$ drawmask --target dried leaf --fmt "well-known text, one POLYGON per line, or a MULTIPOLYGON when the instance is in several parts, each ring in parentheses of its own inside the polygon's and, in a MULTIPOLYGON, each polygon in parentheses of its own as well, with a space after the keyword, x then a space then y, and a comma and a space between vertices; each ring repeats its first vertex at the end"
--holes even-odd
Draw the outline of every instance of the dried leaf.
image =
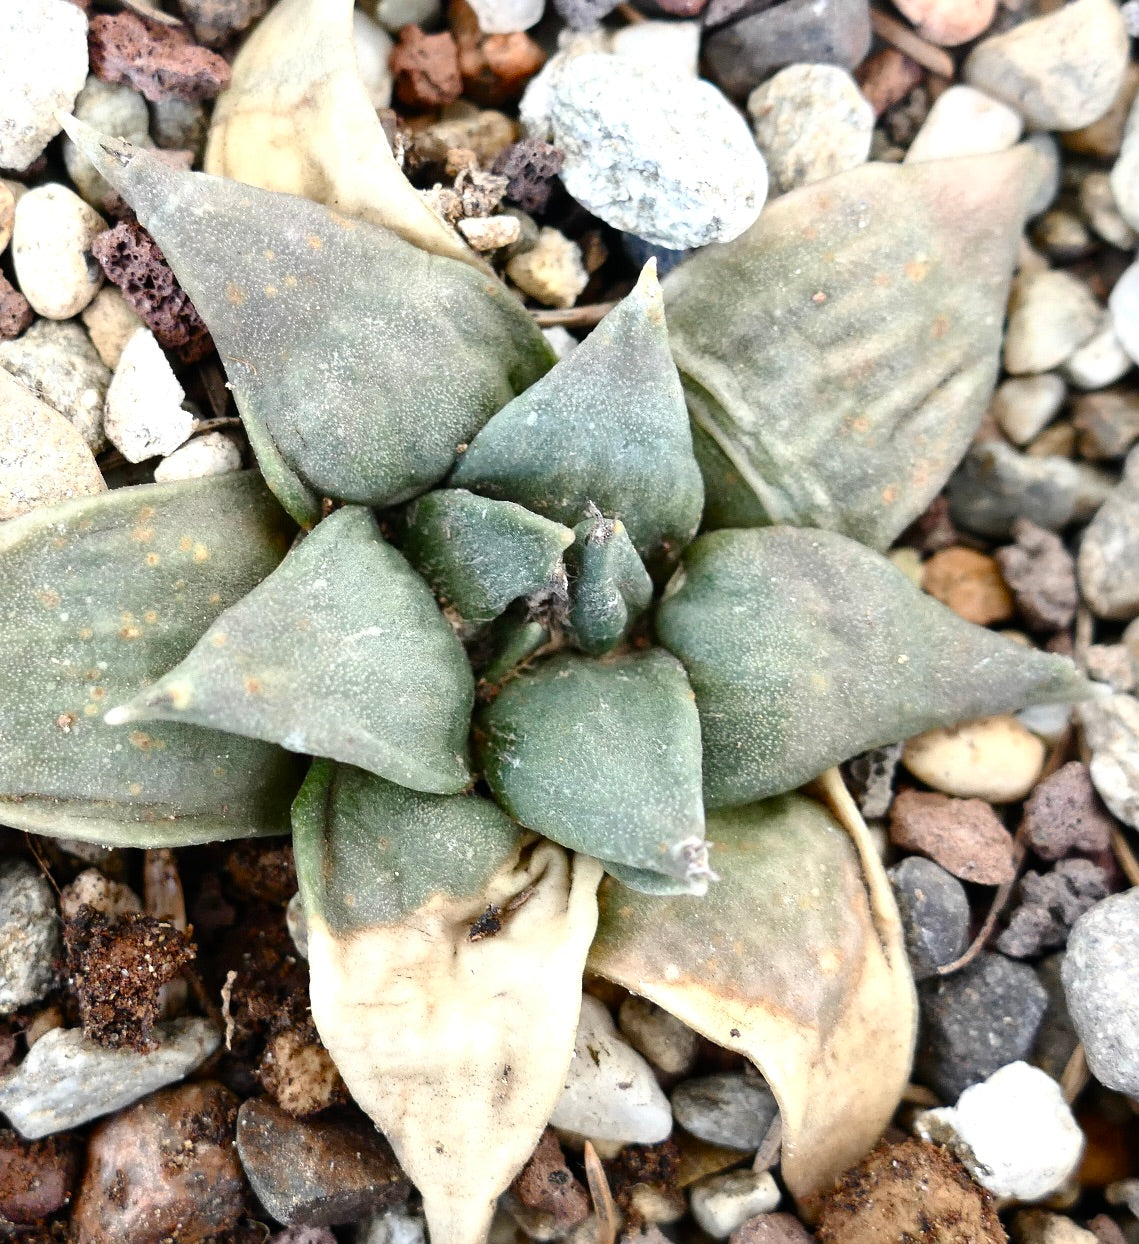
POLYGON ((426 254, 385 229, 348 219, 307 200, 171 168, 147 152, 68 119, 67 132, 149 228, 208 327, 222 357, 254 451, 271 488, 298 520, 311 527, 319 516, 320 495, 375 506, 395 505, 430 487, 452 468, 458 445, 468 442, 492 414, 540 376, 553 360, 548 346, 520 303, 497 282, 447 258, 426 254))
POLYGON ((0 524, 0 580, 5 586, 0 622, 0 822, 30 831, 130 846, 178 846, 224 838, 287 832, 288 803, 301 780, 296 760, 275 747, 185 725, 111 729, 102 722, 105 707, 136 692, 183 657, 217 615, 273 571, 287 548, 294 528, 255 472, 123 489, 33 512, 0 524))
POLYGON ((584 519, 592 502, 609 518, 620 518, 650 570, 672 562, 698 529, 704 490, 693 451, 681 386, 669 352, 660 289, 651 260, 632 293, 607 315, 579 347, 554 367, 550 374, 500 411, 475 438, 456 466, 450 483, 490 496, 512 500, 569 527, 584 519))
POLYGON ((890 1119, 907 1081, 916 1023, 915 997, 889 886, 854 808, 843 806, 843 821, 855 826, 854 842, 825 807, 797 793, 740 808, 708 814, 708 831, 720 880, 702 899, 645 897, 606 880, 599 893, 600 921, 588 968, 657 1004, 717 1044, 745 1055, 760 1069, 779 1102, 783 1130, 782 1174, 794 1196, 806 1205, 873 1145, 890 1119))
POLYGON ((230 87, 216 100, 204 162, 205 172, 269 190, 304 196, 350 217, 386 227, 419 248, 465 262, 487 273, 486 265, 427 206, 401 172, 359 75, 353 39, 353 0, 279 0, 243 44, 235 60, 230 87))
POLYGON ((181 721, 271 741, 291 750, 355 764, 416 790, 454 794, 470 782, 465 749, 473 700, 473 677, 462 646, 439 611, 427 585, 382 537, 369 510, 346 506, 325 519, 264 582, 217 618, 183 662, 129 702, 107 714, 108 723, 148 720, 181 721))
POLYGON ((797 787, 830 766, 859 753, 934 728, 1039 703, 1083 698, 1089 687, 1069 660, 1033 649, 969 623, 919 590, 885 558, 836 533, 791 526, 708 533, 691 545, 658 610, 656 622, 660 642, 683 661, 699 706, 704 748, 704 799, 709 808, 738 805, 797 787))
POLYGON ((727 245, 708 247, 668 276, 665 288, 673 353, 682 374, 708 494, 706 526, 793 524, 834 529, 876 548, 885 548, 934 498, 966 449, 984 411, 996 379, 1005 304, 1022 225, 1029 155, 1021 151, 906 166, 873 163, 788 193, 770 204, 749 231, 727 245))
POLYGON ((486 779, 500 804, 524 825, 565 846, 627 867, 664 875, 693 893, 703 892, 709 879, 700 791, 700 730, 692 693, 679 662, 659 648, 601 660, 566 653, 558 655, 511 680, 481 712, 476 729, 486 779))
POLYGON ((476 796, 436 797, 412 793, 361 772, 317 762, 294 808, 294 837, 299 879, 307 916, 313 1018, 351 1093, 391 1141, 401 1165, 422 1193, 432 1244, 483 1244, 496 1201, 532 1153, 561 1092, 575 1042, 585 956, 596 926, 597 862, 524 835, 493 804, 476 796))
POLYGON ((575 541, 566 554, 566 564, 571 580, 571 603, 568 618, 577 645, 590 655, 601 655, 615 647, 649 606, 653 595, 653 584, 621 521, 605 518, 598 512, 574 527, 575 541))

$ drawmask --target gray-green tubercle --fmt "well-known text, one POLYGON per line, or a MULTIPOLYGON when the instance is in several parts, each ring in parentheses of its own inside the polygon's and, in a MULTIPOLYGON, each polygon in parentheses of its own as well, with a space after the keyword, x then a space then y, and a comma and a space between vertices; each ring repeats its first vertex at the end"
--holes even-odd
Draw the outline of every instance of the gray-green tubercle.
POLYGON ((382 539, 373 515, 362 507, 343 507, 321 522, 267 579, 217 619, 182 663, 108 717, 112 721, 162 720, 181 721, 272 741, 292 750, 352 763, 416 790, 452 794, 469 784, 466 751, 474 681, 463 648, 439 610, 427 585, 399 553, 382 539))
POLYGON ((256 473, 243 473, 178 483, 124 488, 30 513, 0 524, 0 571, 5 607, 0 614, 0 648, 4 663, 0 711, 0 822, 31 831, 128 846, 184 845, 227 838, 287 832, 288 805, 303 775, 297 758, 268 744, 183 724, 109 727, 102 719, 107 708, 143 689, 184 657, 216 618, 274 570, 287 550, 295 528, 256 473))
POLYGON ((589 655, 601 655, 618 645, 651 604, 653 593, 652 580, 620 520, 605 519, 596 509, 592 515, 574 528, 575 541, 566 554, 570 599, 568 619, 576 644, 589 655))

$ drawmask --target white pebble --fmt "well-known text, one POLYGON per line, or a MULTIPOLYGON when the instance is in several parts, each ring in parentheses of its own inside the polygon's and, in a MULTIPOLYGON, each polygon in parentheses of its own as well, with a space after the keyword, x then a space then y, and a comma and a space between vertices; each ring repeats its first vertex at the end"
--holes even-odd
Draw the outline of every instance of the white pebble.
POLYGON ((154 470, 154 480, 159 483, 219 475, 241 470, 241 449, 232 437, 220 431, 212 431, 192 439, 163 459, 154 470))
POLYGON ((541 331, 559 361, 569 355, 579 344, 576 338, 565 328, 561 326, 552 326, 541 331))
POLYGON ((700 1045, 700 1036, 677 1018, 645 998, 630 994, 621 1004, 618 1019, 621 1030, 633 1046, 660 1070, 673 1075, 682 1075, 690 1071, 696 1062, 700 1045))
POLYGON ((391 101, 393 82, 389 61, 394 46, 391 37, 378 23, 357 7, 353 13, 353 27, 355 54, 358 72, 372 107, 378 110, 389 108, 391 101))
POLYGON ((112 370, 117 367, 125 344, 137 329, 143 326, 143 322, 127 304, 116 286, 108 285, 102 288, 81 314, 81 318, 103 363, 112 370))
POLYGON ((16 206, 11 250, 16 275, 21 291, 38 314, 51 319, 66 319, 76 315, 88 305, 103 282, 103 273, 90 251, 94 238, 107 228, 106 221, 69 188, 57 183, 48 183, 29 191, 21 197, 16 206))
POLYGON ((149 330, 140 327, 125 345, 107 393, 105 412, 105 430, 108 438, 129 462, 139 462, 152 457, 169 455, 189 437, 193 429, 194 415, 181 407, 185 394, 155 337, 149 330))
POLYGON ((1058 413, 1067 396, 1067 388, 1062 378, 1050 372, 1031 376, 1007 378, 997 389, 992 400, 991 410, 1002 431, 1017 445, 1025 445, 1032 441, 1058 413))
POLYGON ((501 215, 486 217, 472 217, 461 219, 458 223, 458 230, 474 249, 481 252, 489 252, 512 244, 518 240, 521 232, 521 221, 515 216, 501 215))
POLYGON ((1139 698, 1126 694, 1117 694, 1106 697, 1091 699, 1078 706, 1076 711, 1082 726, 1085 744, 1091 755, 1089 771, 1096 790, 1112 813, 1131 828, 1139 828, 1139 698))
POLYGON ((648 21, 632 23, 616 31, 612 36, 611 47, 614 55, 639 63, 659 66, 675 71, 679 76, 695 78, 698 73, 700 26, 698 21, 648 21))
POLYGON ((529 29, 541 19, 544 9, 544 0, 469 0, 477 18, 480 30, 485 34, 511 34, 529 29))
POLYGON ((986 1080, 963 1091, 956 1105, 923 1112, 915 1119, 914 1129, 921 1138, 948 1146, 968 1169, 976 1181, 996 1195, 1026 1201, 1039 1200, 1057 1189, 1075 1172, 1083 1152, 1084 1136, 1063 1099, 1059 1086, 1048 1074, 1020 1060, 999 1069, 986 1080))
POLYGON ((1086 390, 1094 390, 1104 388, 1122 378, 1132 367, 1132 360, 1123 347, 1115 331, 1111 314, 1106 312, 1101 328, 1091 337, 1068 356, 1061 369, 1064 376, 1075 387, 1086 390))
POLYGON ((949 728, 936 728, 910 739, 905 745, 902 757, 905 767, 916 777, 943 793, 962 798, 977 798, 996 803, 1014 802, 1026 797, 1038 778, 1044 763, 1046 749, 1041 741, 1012 716, 1000 715, 979 719, 949 728))
POLYGON ((776 1209, 780 1200, 780 1191, 769 1171, 732 1171, 705 1177, 691 1186, 690 1199, 692 1213, 698 1225, 713 1238, 720 1239, 726 1238, 750 1218, 776 1209))
POLYGON ((1103 309, 1083 282, 1066 271, 1049 270, 1018 280, 1014 288, 1004 349, 1005 368, 1013 375, 1043 372, 1057 366, 1096 333, 1102 323, 1103 309))
MULTIPOLYGON (((77 98, 74 109, 75 116, 106 136, 126 139, 136 146, 153 147, 148 131, 150 119, 145 99, 126 83, 108 84, 91 75, 77 98)), ((98 211, 105 212, 119 199, 118 195, 69 137, 64 137, 62 153, 69 176, 83 198, 98 211)))
POLYGON ((957 85, 951 87, 936 99, 907 152, 904 163, 911 163, 1000 152, 1012 147, 1020 137, 1022 126, 1021 117, 1011 109, 983 92, 967 86, 957 85))
POLYGON ((1139 263, 1133 263, 1124 272, 1117 281, 1109 297, 1109 307, 1115 332, 1124 349, 1133 361, 1139 361, 1139 263))
POLYGON ((507 275, 525 293, 546 306, 565 308, 572 306, 589 281, 578 245, 552 227, 542 227, 537 244, 530 250, 511 259, 506 268, 507 275))

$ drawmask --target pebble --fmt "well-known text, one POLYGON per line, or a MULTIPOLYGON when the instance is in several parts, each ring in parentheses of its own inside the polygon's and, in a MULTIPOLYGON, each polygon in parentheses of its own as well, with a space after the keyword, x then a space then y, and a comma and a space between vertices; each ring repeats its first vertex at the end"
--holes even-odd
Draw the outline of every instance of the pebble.
POLYGON ((150 130, 154 143, 160 150, 191 151, 195 165, 199 163, 204 150, 209 127, 209 117, 203 104, 197 101, 188 101, 170 97, 149 104, 151 122, 150 130))
POLYGON ((412 24, 425 28, 430 28, 437 25, 442 15, 442 8, 440 0, 377 0, 374 9, 374 17, 391 34, 398 34, 403 27, 412 24))
POLYGON ((700 1036, 673 1015, 646 999, 631 994, 622 1001, 618 1015, 619 1028, 631 1045, 660 1070, 669 1075, 685 1075, 696 1063, 700 1046, 700 1036))
POLYGON ((1108 174, 1097 171, 1087 173, 1080 182, 1079 195, 1080 208, 1084 217, 1101 238, 1119 249, 1130 250, 1134 248, 1139 237, 1121 213, 1117 199, 1113 191, 1111 179, 1108 174))
POLYGON ((1073 424, 1078 434, 1077 449, 1081 456, 1096 461, 1122 458, 1139 438, 1139 393, 1126 388, 1111 388, 1099 392, 1080 395, 1073 403, 1073 424))
POLYGON ((1077 570, 1081 592, 1090 607, 1099 617, 1126 621, 1139 615, 1139 449, 1132 449, 1127 458, 1122 479, 1100 508, 1084 534, 1077 558, 1077 570))
POLYGON ((648 1062, 619 1036, 608 1009, 591 995, 584 995, 573 1057, 567 1075, 566 1086, 550 1119, 550 1125, 601 1140, 651 1145, 667 1138, 672 1128, 672 1113, 667 1099, 660 1088, 648 1062))
POLYGON ((1015 874, 1012 837, 988 803, 976 798, 954 799, 938 793, 906 790, 894 799, 890 812, 890 840, 896 847, 928 856, 953 876, 980 885, 998 885, 1012 879, 1015 874))
POLYGON ((230 83, 230 67, 223 58, 188 39, 185 31, 145 21, 130 11, 111 14, 97 14, 91 19, 88 46, 92 72, 108 83, 128 82, 152 102, 171 96, 189 100, 212 99, 230 83))
POLYGON ((591 1203, 587 1192, 568 1167, 555 1132, 547 1128, 529 1160, 510 1186, 521 1208, 539 1216, 551 1236, 560 1234, 581 1222, 589 1215, 591 1203))
POLYGON ((552 227, 543 227, 539 233, 537 244, 531 249, 512 258, 506 266, 507 276, 526 294, 546 306, 565 308, 573 305, 589 281, 579 246, 552 227))
POLYGON ((1059 1081, 1079 1041, 1069 1014, 1061 980, 1062 963, 1065 957, 1064 952, 1057 952, 1042 959, 1036 966, 1036 974, 1048 993, 1048 1004, 1037 1036, 1032 1055, 1033 1063, 1055 1079, 1059 1081))
MULTIPOLYGON (((153 145, 149 135, 150 116, 145 99, 128 85, 106 83, 91 75, 75 102, 74 115, 104 135, 126 139, 133 144, 149 148, 153 145)), ((123 202, 119 196, 69 138, 65 136, 62 145, 64 163, 69 176, 82 197, 97 211, 105 213, 123 202)))
POLYGON ((1100 328, 1104 311, 1084 283, 1065 270, 1048 270, 1017 281, 1012 299, 1004 349, 1004 365, 1013 376, 1047 371, 1061 363, 1100 328))
POLYGON ((1051 703, 1031 706, 1016 713, 1017 720, 1033 733, 1039 736, 1050 746, 1057 746, 1066 735, 1072 721, 1072 705, 1063 703, 1051 703))
POLYGON ((544 8, 544 0, 468 0, 478 19, 479 26, 484 34, 507 34, 528 30, 541 19, 544 8))
POLYGON ((961 724, 955 727, 933 729, 907 741, 903 753, 903 764, 916 777, 937 790, 960 798, 985 800, 990 803, 1009 803, 1025 798, 1039 777, 1045 758, 1045 745, 1010 715, 997 715, 961 724))
POLYGON ((1013 599, 994 558, 972 549, 958 545, 937 552, 924 563, 922 570, 922 588, 965 620, 984 626, 1010 620, 1015 612, 1013 599))
POLYGON ((285 917, 287 930, 300 958, 307 960, 308 956, 308 931, 307 918, 299 891, 291 897, 286 907, 285 917))
POLYGON ((1139 699, 1126 693, 1086 701, 1076 708, 1082 726, 1085 744, 1091 753, 1089 772, 1096 790, 1110 811, 1131 828, 1139 828, 1139 699))
POLYGON ((1095 1234, 1080 1227, 1070 1218, 1040 1210, 1018 1212, 1014 1221, 1014 1228, 1018 1244, 1099 1244, 1095 1234))
POLYGON ((23 0, 19 3, 6 3, 0 13, 0 117, 5 119, 0 131, 0 168, 21 171, 34 162, 61 128, 56 118, 57 111, 70 112, 86 78, 88 65, 87 46, 88 22, 81 8, 64 0, 23 0))
POLYGON ((1134 690, 1136 685, 1136 670, 1133 665, 1131 653, 1125 644, 1090 644, 1084 652, 1084 662, 1087 676, 1094 681, 1107 684, 1113 691, 1122 692, 1134 690))
MULTIPOLYGON (((326 1228, 294 1227, 272 1235, 265 1244, 338 1244, 335 1236, 326 1228)), ((362 1238, 358 1227, 357 1242, 362 1238)))
POLYGON ((777 1208, 781 1197, 773 1176, 767 1171, 761 1172, 738 1170, 706 1177, 691 1186, 690 1195, 691 1212, 699 1227, 714 1239, 725 1239, 755 1215, 769 1212, 777 1208))
POLYGON ((397 1209, 392 1209, 366 1219, 357 1225, 354 1244, 426 1244, 426 1225, 422 1216, 397 1209))
POLYGON ((306 1117, 347 1100, 346 1090, 332 1058, 308 1026, 285 1028, 269 1038, 256 1070, 257 1078, 279 1107, 295 1117, 306 1117))
POLYGON ((314 1120, 298 1120, 277 1107, 255 1098, 241 1104, 237 1117, 236 1143, 243 1167, 257 1197, 273 1217, 286 1225, 325 1226, 350 1222, 407 1199, 410 1188, 382 1134, 362 1114, 325 1114, 314 1120))
POLYGON ((414 108, 438 107, 455 102, 462 93, 462 77, 460 72, 457 43, 449 30, 427 36, 417 25, 408 25, 401 30, 390 60, 396 97, 407 106, 414 108))
POLYGON ((1059 412, 1067 396, 1067 387, 1059 375, 1047 373, 1006 379, 996 389, 990 407, 991 413, 1006 436, 1016 445, 1024 445, 1033 440, 1059 412))
POLYGON ((1059 860, 1075 852, 1097 855, 1109 849, 1114 823, 1095 791, 1088 766, 1073 759, 1037 784, 1024 808, 1023 833, 1028 844, 1037 855, 1046 860, 1059 860))
POLYGON ((506 215, 484 217, 470 217, 459 220, 457 227, 459 231, 471 246, 477 251, 488 252, 511 245, 518 241, 521 234, 521 224, 517 217, 506 215))
POLYGON ((747 1220, 731 1234, 729 1244, 813 1244, 813 1238, 797 1217, 787 1213, 771 1213, 757 1215, 747 1220))
POLYGON ((950 976, 924 982, 920 988, 923 1028, 917 1063, 918 1075, 947 1101, 953 1101, 966 1088, 981 1081, 1006 1064, 1029 1055, 1047 1005, 1047 993, 1030 966, 991 952, 983 952, 972 963, 950 976))
POLYGON ((103 1115, 122 1109, 153 1091, 185 1077, 204 1062, 220 1045, 220 1034, 207 1019, 183 1017, 157 1026, 157 1046, 146 1055, 123 1049, 105 1049, 84 1036, 81 1029, 54 1028, 39 1039, 16 1070, 0 1082, 0 1109, 23 1136, 35 1139, 81 1125, 103 1115))
POLYGON ((935 974, 937 968, 955 960, 967 947, 970 910, 965 888, 957 879, 933 861, 915 855, 905 858, 888 872, 901 918, 908 957, 915 980, 923 980, 935 974))
POLYGON ((694 78, 698 75, 700 23, 692 21, 649 21, 630 23, 614 33, 611 42, 611 51, 613 55, 639 63, 658 66, 674 72, 679 76, 694 78))
POLYGON ((372 107, 378 111, 390 107, 393 88, 393 80, 389 61, 394 44, 386 30, 364 11, 358 8, 353 11, 353 32, 355 57, 359 78, 364 87, 372 107))
POLYGON ((618 0, 554 0, 554 8, 558 15, 570 30, 592 32, 598 29, 599 23, 605 19, 616 7, 618 0))
POLYGON ((38 320, 16 341, 0 343, 0 365, 27 385, 37 396, 64 416, 78 430, 93 453, 101 452, 105 443, 103 432, 103 406, 111 375, 82 326, 74 321, 38 320))
POLYGON ((234 1144, 234 1124, 239 1098, 217 1082, 203 1081, 159 1092, 95 1128, 89 1139, 86 1166, 70 1219, 75 1244, 105 1244, 109 1239, 137 1244, 158 1244, 175 1238, 180 1244, 203 1244, 237 1226, 246 1209, 245 1182, 234 1144))
POLYGON ((125 345, 107 392, 105 408, 105 430, 107 437, 129 462, 140 462, 152 457, 170 454, 187 440, 193 431, 194 415, 181 407, 185 394, 155 337, 148 329, 138 328, 125 345))
POLYGON ((1090 125, 1109 110, 1124 80, 1130 45, 1124 21, 1114 0, 1075 0, 1055 11, 1024 22, 1005 32, 986 39, 971 52, 962 68, 965 81, 1017 109, 1032 129, 1071 130, 1090 125))
POLYGON ((158 483, 220 475, 240 470, 242 466, 241 449, 232 436, 219 431, 205 433, 187 442, 163 459, 154 469, 154 480, 158 483))
POLYGON ((673 1089, 670 1097, 674 1119, 690 1134, 710 1144, 745 1151, 755 1151, 764 1139, 779 1110, 773 1094, 763 1078, 736 1073, 722 1073, 683 1081, 673 1089))
POLYGON ((562 182, 575 199, 609 225, 675 250, 738 237, 757 217, 767 196, 767 176, 764 162, 745 123, 723 95, 707 82, 601 53, 587 53, 570 59, 551 83, 549 104, 553 143, 565 153, 562 182))
POLYGON ((1063 983, 1070 1013, 1084 1047, 1090 1071, 1104 1086, 1134 1098, 1139 1097, 1139 993, 1136 989, 1136 964, 1139 959, 1139 887, 1105 898, 1079 919, 1072 930, 1062 970, 1063 983))
POLYGON ((823 64, 796 64, 785 68, 751 92, 746 103, 756 141, 765 158, 773 189, 780 193, 844 172, 867 162, 875 120, 873 110, 848 72, 838 66, 823 64))
POLYGON ((1110 172, 1109 181, 1113 201, 1124 221, 1133 229, 1139 228, 1139 128, 1134 121, 1139 115, 1133 103, 1129 113, 1120 149, 1110 172))
POLYGON ((42 872, 29 861, 17 858, 0 860, 0 1015, 5 1015, 41 999, 56 983, 57 973, 56 960, 61 952, 60 930, 53 893, 42 872))
POLYGON ((1139 361, 1139 263, 1132 263, 1115 283, 1108 300, 1109 309, 1116 334, 1125 351, 1133 361, 1139 361))
POLYGON ((852 759, 849 770, 857 785, 859 805, 865 819, 870 820, 885 816, 892 802, 894 782, 903 744, 897 743, 874 749, 852 759))
POLYGON ((22 196, 16 206, 11 252, 16 275, 21 291, 37 314, 53 319, 67 319, 78 314, 91 300, 103 282, 103 273, 91 254, 91 245, 97 235, 107 228, 105 220, 76 194, 61 184, 50 183, 34 188, 22 196))
POLYGON ((993 21, 996 9, 996 0, 900 0, 897 6, 904 16, 915 26, 922 37, 939 45, 953 47, 971 41, 983 33, 993 21))
POLYGON ((1100 329, 1069 355, 1062 365, 1062 372, 1065 379, 1077 388, 1085 390, 1102 389, 1120 379, 1132 368, 1133 361, 1124 349, 1115 331, 1111 315, 1109 311, 1104 317, 1100 329))
POLYGON ((556 358, 559 361, 565 358, 576 348, 579 343, 568 330, 563 327, 557 325, 541 330, 542 334, 553 351, 556 358))
POLYGON ((10 1130, 0 1128, 0 1221, 5 1231, 5 1238, 24 1238, 20 1229, 41 1223, 43 1219, 67 1207, 71 1200, 76 1180, 79 1154, 70 1139, 23 1142, 10 1130))
POLYGON ((15 211, 15 193, 12 187, 20 184, 15 182, 9 183, 0 178, 0 254, 5 250, 11 237, 15 211))
POLYGON ((1078 595, 1074 560, 1058 536, 1026 519, 1016 519, 1012 529, 1014 544, 996 550, 995 557, 1004 581, 1013 592, 1017 608, 1030 628, 1037 631, 1052 632, 1065 629, 1074 618, 1078 603, 1078 595))
POLYGON ((65 418, 35 395, 5 369, 0 368, 0 520, 75 497, 103 491, 106 485, 94 457, 79 431, 65 418))
POLYGON ((935 100, 926 118, 906 153, 904 162, 911 164, 943 159, 1000 152, 1012 147, 1019 139, 1023 127, 1020 115, 983 92, 968 86, 956 85, 949 88, 935 100))
POLYGON ((994 943, 1000 952, 1015 958, 1031 957, 1065 946, 1071 926, 1083 913, 1107 896, 1110 890, 1106 874, 1102 868, 1086 859, 1060 860, 1052 871, 1043 873, 1032 870, 1025 873, 1019 884, 1020 905, 1012 911, 1006 928, 994 943))
POLYGON ((983 1082, 964 1090, 955 1106, 922 1112, 915 1121, 915 1130, 922 1138, 946 1145, 962 1161, 977 1182, 997 1196, 1029 1201, 1041 1199, 1060 1187, 1075 1172, 1084 1148, 1084 1136, 1064 1101, 1058 1083, 1037 1068, 1018 1060, 998 1069, 983 1082))
POLYGON ((113 918, 128 912, 142 913, 142 904, 137 894, 126 885, 108 878, 95 868, 88 868, 81 873, 60 892, 60 911, 64 920, 74 919, 79 913, 79 907, 86 905, 107 916, 113 918))
POLYGON ((143 323, 133 310, 128 306, 119 290, 113 286, 107 285, 100 289, 91 302, 83 311, 80 317, 102 362, 113 371, 118 366, 125 343, 143 323))

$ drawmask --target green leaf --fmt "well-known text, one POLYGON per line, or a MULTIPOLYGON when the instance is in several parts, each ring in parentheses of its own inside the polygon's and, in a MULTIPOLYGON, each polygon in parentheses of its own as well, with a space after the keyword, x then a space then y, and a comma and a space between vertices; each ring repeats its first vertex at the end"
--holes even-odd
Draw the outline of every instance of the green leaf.
POLYGON ((111 728, 102 722, 105 708, 144 687, 187 653, 218 614, 258 584, 283 558, 294 529, 258 475, 250 472, 169 484, 124 488, 51 507, 0 524, 0 582, 4 583, 0 631, 0 822, 30 831, 126 846, 178 846, 224 838, 287 832, 288 805, 301 777, 296 760, 275 747, 187 725, 111 728))
POLYGON ((529 1158, 561 1094, 574 1046, 585 958, 596 927, 596 889, 602 873, 596 861, 524 834, 493 804, 476 796, 437 797, 410 792, 357 770, 317 762, 293 810, 297 870, 307 917, 312 1013, 320 1034, 354 1097, 388 1137, 402 1166, 421 1192, 432 1244, 483 1244, 497 1199, 529 1158))
POLYGON ((497 619, 473 642, 471 652, 479 684, 484 687, 493 687, 501 682, 519 666, 533 657, 544 646, 551 641, 551 632, 545 621, 529 616, 529 607, 515 607, 497 619))
POLYGON ((576 643, 589 655, 602 655, 620 642, 652 602, 653 584, 621 521, 604 518, 596 508, 591 516, 574 528, 575 541, 566 554, 566 565, 571 579, 569 621, 576 643))
POLYGON ((603 660, 562 653, 509 681, 478 717, 477 729, 486 779, 499 802, 522 824, 575 850, 684 882, 690 892, 703 892, 709 878, 700 790, 700 729, 692 693, 679 662, 658 648, 603 660))
POLYGON ((434 485, 451 469, 459 445, 469 442, 490 416, 538 378, 553 362, 549 348, 520 302, 498 282, 455 260, 425 253, 384 228, 346 218, 307 200, 169 167, 152 154, 68 120, 68 134, 132 207, 154 237, 211 331, 266 478, 300 521, 312 525, 320 495, 376 506, 395 505, 434 485))
POLYGON ((698 528, 703 500, 703 486, 695 460, 681 386, 671 358, 655 264, 649 262, 633 292, 605 317, 584 342, 539 382, 497 414, 475 438, 457 464, 450 483, 487 495, 512 500, 569 527, 584 519, 591 501, 608 517, 621 519, 638 551, 652 570, 671 563, 698 528))
POLYGON ((182 663, 106 718, 116 723, 152 719, 189 722, 277 743, 293 751, 328 757, 356 765, 417 790, 451 794, 467 786, 466 743, 473 700, 473 677, 461 645, 440 613, 427 585, 382 537, 369 510, 346 506, 325 519, 258 588, 220 615, 182 663))
POLYGON ((706 526, 789 524, 834 529, 876 548, 885 548, 932 501, 967 447, 986 407, 997 374, 1004 310, 1022 226, 1028 155, 1021 151, 906 166, 873 163, 796 190, 770 202, 754 226, 732 243, 707 247, 668 276, 665 289, 673 352, 683 379, 707 488, 706 526))
POLYGON ((654 1002, 715 1043, 748 1057, 760 1070, 776 1095, 782 1118, 782 1175, 795 1197, 807 1205, 874 1144, 889 1121, 908 1078, 916 1019, 914 993, 890 889, 860 820, 854 843, 827 809, 800 794, 708 815, 708 831, 720 880, 703 898, 643 896, 607 880, 599 891, 600 923, 588 969, 654 1002))
POLYGON ((966 622, 920 591, 885 558, 836 533, 787 526, 709 533, 691 545, 657 612, 659 641, 683 662, 697 697, 703 735, 705 801, 710 808, 741 804, 797 787, 830 766, 866 750, 940 726, 1044 702, 1083 698, 1088 686, 1068 659, 1037 651, 966 622))
POLYGON ((461 489, 437 489, 411 503, 404 516, 402 550, 416 570, 427 579, 440 599, 451 606, 463 620, 473 623, 487 622, 500 615, 513 600, 536 593, 563 574, 563 554, 574 538, 572 531, 511 502, 491 500, 461 489))

